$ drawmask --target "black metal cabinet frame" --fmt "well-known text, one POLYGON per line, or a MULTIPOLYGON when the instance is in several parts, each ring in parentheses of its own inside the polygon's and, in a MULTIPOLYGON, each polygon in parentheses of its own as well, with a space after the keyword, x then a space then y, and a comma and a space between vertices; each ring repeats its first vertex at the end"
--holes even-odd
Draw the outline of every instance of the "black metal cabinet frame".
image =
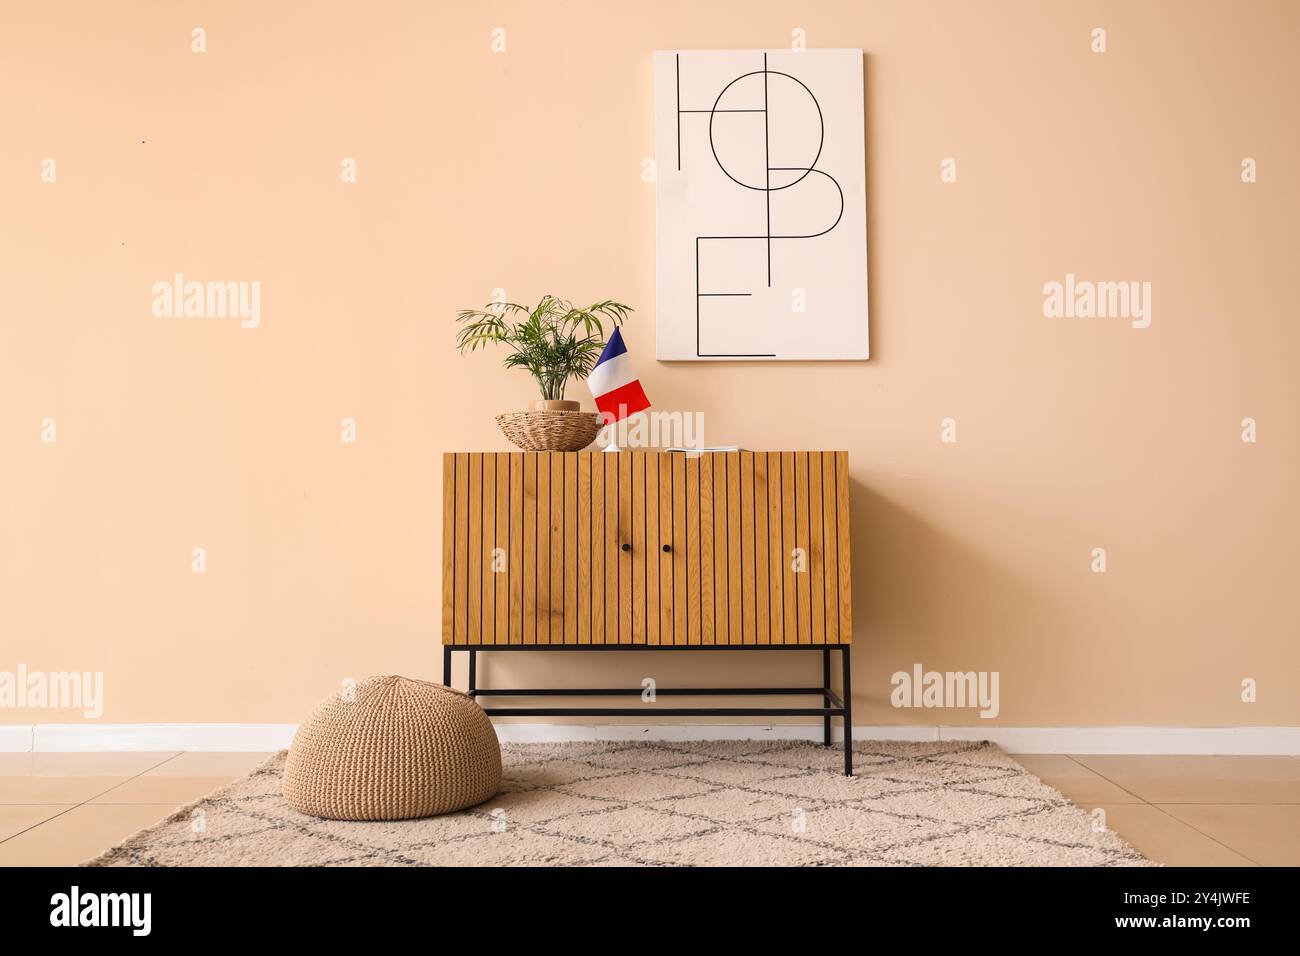
POLYGON ((478 685, 477 664, 478 654, 487 652, 612 651, 820 651, 822 656, 822 686, 814 687, 656 688, 654 695, 668 697, 814 696, 822 698, 822 707, 659 707, 657 703, 634 707, 483 706, 488 716, 588 717, 599 716, 715 717, 736 716, 782 717, 789 716, 821 716, 823 720, 823 745, 832 745, 832 717, 842 717, 844 732, 844 774, 852 776, 851 656, 849 644, 723 645, 568 644, 544 645, 499 644, 493 645, 443 645, 443 683, 451 688, 453 653, 468 653, 468 695, 477 700, 487 697, 604 697, 641 696, 644 688, 483 688, 478 685), (832 690, 831 651, 840 651, 841 693, 832 690))

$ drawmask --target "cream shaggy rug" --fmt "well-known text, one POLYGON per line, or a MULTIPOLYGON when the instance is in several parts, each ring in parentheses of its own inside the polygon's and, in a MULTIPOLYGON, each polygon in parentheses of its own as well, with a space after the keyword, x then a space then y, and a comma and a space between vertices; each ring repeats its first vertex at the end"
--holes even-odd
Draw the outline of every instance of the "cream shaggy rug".
POLYGON ((333 822, 305 816, 288 808, 281 794, 284 753, 277 754, 246 778, 178 811, 87 864, 95 866, 162 865, 204 866, 265 865, 364 866, 471 865, 817 865, 1134 866, 1153 865, 1111 831, 1094 832, 1090 817, 989 743, 861 742, 855 745, 855 777, 842 776, 842 750, 805 742, 727 741, 690 743, 595 742, 503 745, 504 781, 499 796, 476 808, 442 817, 393 823, 333 822))

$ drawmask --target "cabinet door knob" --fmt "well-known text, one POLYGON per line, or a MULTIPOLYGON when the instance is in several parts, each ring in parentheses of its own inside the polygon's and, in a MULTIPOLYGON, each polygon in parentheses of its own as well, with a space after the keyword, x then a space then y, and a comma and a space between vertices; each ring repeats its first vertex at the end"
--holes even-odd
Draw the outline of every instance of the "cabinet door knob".
POLYGON ((662 551, 665 553, 670 553, 672 549, 670 544, 666 543, 662 545, 662 551))
POLYGON ((630 552, 631 548, 630 544, 624 542, 621 546, 621 550, 625 552, 630 552))

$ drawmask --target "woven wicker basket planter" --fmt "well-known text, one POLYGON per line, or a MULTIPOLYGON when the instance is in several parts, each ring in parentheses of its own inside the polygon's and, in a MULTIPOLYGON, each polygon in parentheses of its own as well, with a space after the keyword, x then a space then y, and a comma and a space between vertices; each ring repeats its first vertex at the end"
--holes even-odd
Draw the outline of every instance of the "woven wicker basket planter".
POLYGON ((499 743, 489 718, 471 698, 441 685, 393 676, 378 676, 361 681, 351 693, 330 695, 299 728, 288 753, 284 775, 284 797, 292 808, 308 815, 339 820, 399 820, 442 814, 472 806, 491 798, 499 789, 502 771, 499 743))
POLYGON ((535 410, 504 413, 496 416, 496 420, 503 433, 516 446, 526 451, 577 451, 587 447, 594 441, 603 423, 601 415, 580 411, 535 410))

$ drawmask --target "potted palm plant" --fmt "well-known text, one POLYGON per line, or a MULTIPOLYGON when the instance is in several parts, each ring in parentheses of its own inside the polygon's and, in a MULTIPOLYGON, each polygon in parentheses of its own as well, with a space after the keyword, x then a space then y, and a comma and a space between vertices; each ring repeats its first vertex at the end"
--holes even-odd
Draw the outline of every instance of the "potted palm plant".
POLYGON ((529 451, 557 450, 572 451, 587 447, 595 438, 603 421, 598 414, 581 412, 580 402, 565 400, 566 385, 571 378, 587 379, 600 356, 605 344, 605 321, 616 327, 624 323, 633 308, 609 299, 583 308, 547 293, 535 306, 495 302, 480 310, 461 310, 456 317, 462 325, 457 334, 457 346, 462 355, 490 345, 504 345, 510 350, 504 360, 505 367, 526 369, 538 385, 540 396, 527 411, 498 414, 497 422, 512 443, 529 451))

